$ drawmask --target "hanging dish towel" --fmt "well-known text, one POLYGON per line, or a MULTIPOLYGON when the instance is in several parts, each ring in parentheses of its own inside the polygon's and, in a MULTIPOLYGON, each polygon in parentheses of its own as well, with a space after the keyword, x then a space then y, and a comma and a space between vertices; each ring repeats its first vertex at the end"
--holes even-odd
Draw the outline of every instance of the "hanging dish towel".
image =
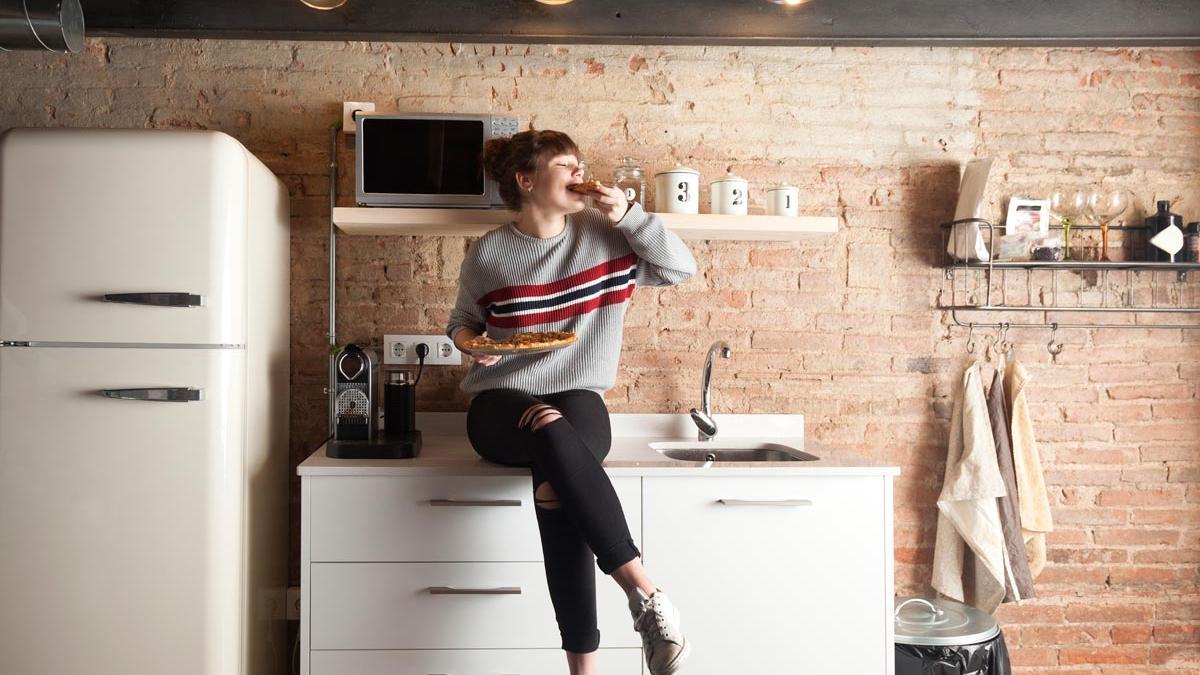
POLYGON ((939 512, 934 554, 932 587, 940 593, 990 613, 999 605, 1005 594, 1005 547, 997 500, 1006 493, 998 465, 979 365, 975 363, 963 375, 962 390, 954 405, 943 487, 937 502, 939 512))
POLYGON ((987 398, 990 424, 994 439, 998 465, 1007 495, 998 498, 998 509, 1005 542, 1005 559, 1007 575, 1004 602, 1018 601, 1034 597, 1033 578, 1029 567, 1018 510, 1018 491, 1016 487, 1012 449, 1010 439, 1010 418, 1007 411, 1008 402, 1005 393, 1003 370, 997 368, 987 398))
POLYGON ((1013 458, 1021 525, 1031 573, 1035 578, 1046 564, 1046 546, 1045 535, 1053 530, 1050 506, 1026 396, 1026 388, 1031 378, 1022 364, 1015 360, 1008 365, 1004 383, 1009 402, 1013 450, 1013 458))

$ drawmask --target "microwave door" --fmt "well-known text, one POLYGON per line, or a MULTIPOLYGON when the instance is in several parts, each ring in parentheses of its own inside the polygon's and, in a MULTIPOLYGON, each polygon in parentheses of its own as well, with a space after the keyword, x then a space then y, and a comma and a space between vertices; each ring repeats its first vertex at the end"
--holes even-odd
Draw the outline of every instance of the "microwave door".
POLYGON ((378 205, 452 207, 491 207, 501 205, 496 184, 484 175, 481 159, 485 141, 492 138, 481 119, 416 119, 397 116, 368 116, 361 119, 356 141, 357 196, 359 204, 378 205))

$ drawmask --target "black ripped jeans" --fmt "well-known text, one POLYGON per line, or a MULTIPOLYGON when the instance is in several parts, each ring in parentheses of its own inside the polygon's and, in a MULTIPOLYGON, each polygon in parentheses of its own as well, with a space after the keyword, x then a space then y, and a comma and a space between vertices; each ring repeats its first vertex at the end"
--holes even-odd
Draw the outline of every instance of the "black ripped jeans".
POLYGON ((468 437, 477 453, 485 459, 502 465, 531 467, 533 490, 547 480, 557 497, 559 509, 534 501, 541 540, 548 586, 565 650, 580 653, 594 652, 599 645, 593 560, 606 575, 640 555, 630 534, 619 498, 601 463, 611 448, 611 430, 607 408, 600 394, 587 390, 570 390, 536 397, 514 389, 493 389, 478 393, 471 401, 467 418, 468 437), (525 415, 531 406, 548 403, 563 417, 543 424, 537 431, 530 431, 540 415, 525 415))

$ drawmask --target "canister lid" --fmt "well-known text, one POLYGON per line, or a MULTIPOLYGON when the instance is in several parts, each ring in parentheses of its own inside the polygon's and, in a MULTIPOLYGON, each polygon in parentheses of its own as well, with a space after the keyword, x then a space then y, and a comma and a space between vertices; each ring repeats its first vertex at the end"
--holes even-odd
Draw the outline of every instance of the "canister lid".
POLYGON ((711 182, 711 184, 716 184, 726 182, 735 182, 746 183, 747 181, 731 172, 727 171, 725 175, 711 182))
POLYGON ((901 644, 932 646, 951 646, 975 644, 989 640, 1000 632, 997 623, 991 615, 979 609, 945 598, 910 597, 896 599, 895 614, 895 642, 901 644))
POLYGON ((679 173, 685 173, 699 176, 699 171, 684 166, 680 163, 676 163, 674 167, 668 170, 656 173, 655 176, 679 173))
POLYGON ((798 188, 789 184, 782 184, 780 185, 774 186, 767 189, 767 192, 782 190, 794 190, 798 188))

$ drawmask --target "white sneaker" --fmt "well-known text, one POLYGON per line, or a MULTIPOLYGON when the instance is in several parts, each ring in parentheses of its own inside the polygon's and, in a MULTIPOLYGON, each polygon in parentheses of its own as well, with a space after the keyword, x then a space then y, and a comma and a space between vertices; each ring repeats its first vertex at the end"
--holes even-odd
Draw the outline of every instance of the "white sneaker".
POLYGON ((690 645, 680 630, 680 614, 660 588, 651 596, 647 596, 640 588, 636 588, 629 596, 629 606, 634 622, 634 628, 641 634, 647 666, 651 675, 672 675, 678 671, 690 653, 690 645))

